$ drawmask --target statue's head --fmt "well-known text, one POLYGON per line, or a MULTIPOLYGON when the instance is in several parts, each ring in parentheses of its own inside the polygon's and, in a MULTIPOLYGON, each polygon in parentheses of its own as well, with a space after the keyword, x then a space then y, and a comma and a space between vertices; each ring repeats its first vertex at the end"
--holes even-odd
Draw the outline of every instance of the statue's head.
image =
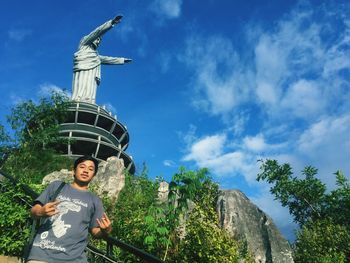
POLYGON ((101 38, 99 37, 95 39, 92 43, 93 46, 96 50, 100 44, 101 40, 101 38))

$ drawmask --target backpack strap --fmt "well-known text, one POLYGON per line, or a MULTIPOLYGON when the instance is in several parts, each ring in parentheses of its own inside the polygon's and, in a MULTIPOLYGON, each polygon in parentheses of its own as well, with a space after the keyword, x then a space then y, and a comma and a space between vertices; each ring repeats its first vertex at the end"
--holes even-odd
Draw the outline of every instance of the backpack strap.
POLYGON ((54 193, 49 199, 49 202, 51 202, 55 200, 62 189, 66 184, 65 182, 61 182, 61 183, 54 193))

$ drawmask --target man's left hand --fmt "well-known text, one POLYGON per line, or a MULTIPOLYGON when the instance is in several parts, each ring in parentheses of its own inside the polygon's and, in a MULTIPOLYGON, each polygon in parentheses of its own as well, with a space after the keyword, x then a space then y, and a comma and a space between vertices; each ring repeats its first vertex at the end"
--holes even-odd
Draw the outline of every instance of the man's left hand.
POLYGON ((97 219, 97 222, 102 232, 108 234, 112 231, 112 227, 111 222, 106 213, 104 213, 102 218, 101 219, 97 219))

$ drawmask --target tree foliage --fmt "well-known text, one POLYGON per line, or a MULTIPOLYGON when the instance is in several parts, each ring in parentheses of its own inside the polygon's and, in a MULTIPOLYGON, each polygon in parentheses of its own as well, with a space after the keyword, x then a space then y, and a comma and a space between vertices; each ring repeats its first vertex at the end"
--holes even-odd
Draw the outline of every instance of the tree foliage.
POLYGON ((184 167, 180 167, 179 172, 174 175, 169 185, 169 203, 170 213, 169 218, 172 223, 174 232, 181 229, 183 237, 177 240, 178 242, 177 247, 173 246, 171 261, 178 262, 236 262, 240 256, 239 253, 240 247, 237 241, 233 240, 227 233, 219 227, 218 217, 215 210, 219 193, 218 184, 214 183, 211 178, 207 169, 200 169, 197 171, 187 171, 184 167))
POLYGON ((261 161, 261 173, 257 175, 257 180, 264 180, 273 185, 270 191, 282 205, 288 207, 290 212, 294 219, 301 227, 297 235, 297 239, 295 245, 296 262, 350 262, 349 238, 350 236, 350 185, 343 173, 340 171, 335 172, 337 188, 327 192, 326 185, 317 178, 317 169, 310 166, 306 167, 302 172, 302 176, 297 177, 293 176, 292 167, 288 164, 280 164, 275 160, 261 161))
MULTIPOLYGON (((126 179, 125 186, 121 192, 117 203, 111 204, 109 213, 112 215, 112 221, 114 222, 112 235, 133 245, 134 246, 141 248, 160 257, 162 251, 166 248, 163 239, 165 234, 163 228, 165 223, 157 220, 162 216, 162 211, 157 210, 157 191, 159 184, 148 179, 146 171, 145 171, 139 176, 126 175, 126 179)), ((137 262, 137 259, 121 252, 121 256, 124 258, 124 262, 137 262)))
POLYGON ((29 213, 28 212, 28 205, 21 200, 27 200, 27 197, 21 192, 19 187, 15 187, 9 182, 3 179, 0 184, 1 187, 0 196, 0 254, 5 255, 9 255, 20 256, 24 245, 29 235, 30 230, 28 226, 29 213))
POLYGON ((262 163, 261 168, 262 172, 258 175, 257 180, 266 180, 268 183, 273 184, 270 191, 275 197, 278 200, 285 206, 289 208, 290 213, 294 216, 294 220, 301 225, 305 224, 309 219, 318 218, 321 216, 322 209, 324 202, 326 187, 319 179, 315 178, 318 170, 312 167, 306 167, 302 172, 304 179, 302 179, 293 176, 292 169, 289 164, 279 165, 276 160, 268 160, 262 163))
POLYGON ((27 183, 39 183, 46 174, 52 171, 64 168, 69 168, 71 162, 66 158, 58 155, 55 150, 55 146, 60 143, 65 143, 64 139, 59 137, 59 124, 65 118, 68 105, 68 99, 63 94, 54 93, 49 97, 41 98, 37 104, 30 100, 23 102, 15 106, 7 118, 9 125, 12 129, 12 137, 7 134, 2 124, 0 127, 0 145, 1 169, 17 178, 21 181, 27 183))
POLYGON ((232 239, 224 230, 219 227, 216 213, 212 207, 208 207, 196 206, 191 212, 186 223, 186 235, 184 239, 180 244, 180 252, 177 259, 174 261, 179 262, 202 262, 233 263, 238 262, 240 257, 239 252, 239 247, 238 242, 232 239))
POLYGON ((304 226, 298 234, 295 246, 295 262, 316 263, 323 263, 327 262, 332 263, 348 262, 350 254, 350 232, 346 226, 337 224, 328 219, 314 221, 304 226), (345 261, 346 257, 348 261, 345 261))
POLYGON ((64 94, 53 92, 50 97, 42 97, 37 104, 31 100, 25 101, 15 106, 12 110, 11 114, 7 116, 7 120, 15 134, 14 138, 11 139, 16 147, 30 147, 36 149, 45 149, 53 146, 61 140, 58 135, 59 124, 63 121, 66 116, 68 104, 69 103, 68 99, 64 94))
MULTIPOLYGON (((181 167, 169 184, 169 201, 164 203, 159 201, 158 196, 159 180, 151 181, 144 172, 139 176, 127 176, 125 186, 120 195, 116 204, 112 206, 114 226, 113 235, 131 244, 157 256, 167 262, 230 262, 229 260, 238 258, 238 243, 226 234, 219 228, 218 219, 215 212, 216 200, 218 196, 218 185, 211 181, 207 168, 196 171, 190 171, 181 167), (202 221, 197 221, 199 214, 203 216, 202 221), (200 259, 204 261, 195 261, 200 259), (183 231, 185 228, 185 236, 183 231)), ((136 258, 121 252, 115 256, 126 262, 137 262, 136 258)))

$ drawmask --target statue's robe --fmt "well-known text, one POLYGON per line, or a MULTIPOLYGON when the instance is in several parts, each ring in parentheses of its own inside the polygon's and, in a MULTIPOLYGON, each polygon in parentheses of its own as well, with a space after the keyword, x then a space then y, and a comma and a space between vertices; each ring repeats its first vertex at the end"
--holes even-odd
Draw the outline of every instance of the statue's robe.
POLYGON ((92 32, 88 35, 83 37, 80 42, 78 50, 74 55, 73 77, 72 90, 72 100, 93 103, 95 103, 96 99, 96 91, 97 87, 100 83, 101 77, 101 64, 125 64, 125 58, 103 56, 99 55, 94 46, 93 42, 113 27, 111 19, 105 23, 97 28, 92 32))

